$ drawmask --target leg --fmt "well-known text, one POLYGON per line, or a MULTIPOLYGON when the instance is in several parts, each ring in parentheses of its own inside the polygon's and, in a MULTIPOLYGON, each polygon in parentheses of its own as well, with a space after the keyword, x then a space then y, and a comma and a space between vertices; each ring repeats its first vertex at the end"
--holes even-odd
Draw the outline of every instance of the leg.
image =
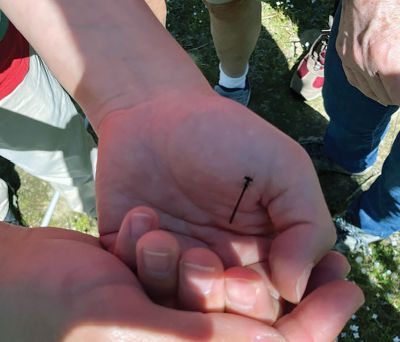
POLYGON ((59 190, 73 210, 84 212, 95 217, 94 168, 96 160, 96 148, 92 138, 86 131, 83 125, 83 120, 69 97, 38 56, 33 51, 30 58, 29 71, 22 83, 10 94, 0 101, 0 154, 33 175, 51 183, 54 188, 59 190))
POLYGON ((336 51, 335 46, 340 16, 340 12, 338 10, 332 30, 329 42, 325 67, 325 82, 323 90, 324 103, 327 112, 330 117, 330 121, 325 136, 325 153, 342 167, 351 172, 359 172, 364 170, 373 164, 377 157, 378 147, 386 132, 392 114, 397 110, 397 106, 390 106, 386 107, 368 98, 355 88, 349 84, 343 71, 340 59, 336 51))
POLYGON ((205 0, 205 2, 210 14, 211 31, 217 54, 220 60, 222 69, 229 77, 239 77, 245 73, 250 56, 254 49, 259 36, 261 25, 261 3, 257 0, 205 0))
MULTIPOLYGON (((331 119, 325 135, 325 153, 348 171, 359 172, 370 166, 376 161, 379 143, 383 138, 387 130, 391 115, 398 109, 395 105, 386 107, 368 98, 348 83, 342 68, 340 60, 336 52, 335 44, 340 16, 337 15, 330 38, 325 69, 325 82, 323 93, 326 109, 331 119)), ((356 201, 351 204, 349 211, 350 217, 354 219, 354 223, 370 234, 386 237, 400 228, 400 178, 398 174, 398 170, 400 163, 400 141, 398 136, 383 167, 382 174, 367 192, 363 193, 356 201)))
POLYGON ((383 166, 382 173, 369 189, 353 202, 349 210, 350 214, 355 217, 359 226, 369 234, 376 235, 385 238, 392 234, 400 230, 400 176, 398 172, 400 167, 400 136, 398 135, 393 145, 390 153, 383 166))
POLYGON ((164 27, 166 26, 166 22, 167 10, 165 0, 146 0, 147 5, 149 6, 153 13, 160 22, 164 27))

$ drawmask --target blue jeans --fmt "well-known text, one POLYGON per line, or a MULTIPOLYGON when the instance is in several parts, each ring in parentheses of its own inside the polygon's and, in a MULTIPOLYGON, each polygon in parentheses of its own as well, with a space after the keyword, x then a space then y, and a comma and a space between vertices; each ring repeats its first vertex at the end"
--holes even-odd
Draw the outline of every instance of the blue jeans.
MULTIPOLYGON (((360 172, 373 165, 377 158, 378 146, 387 131, 392 114, 397 110, 398 106, 383 106, 367 97, 348 83, 342 67, 341 61, 336 51, 335 46, 340 18, 340 7, 339 6, 330 37, 325 66, 325 82, 323 90, 323 95, 325 108, 330 118, 330 122, 326 131, 324 139, 324 147, 326 155, 350 172, 360 172)), ((377 235, 385 238, 400 229, 400 137, 397 136, 390 153, 383 166, 382 173, 372 186, 350 205, 348 212, 355 220, 356 224, 369 234, 377 235)))

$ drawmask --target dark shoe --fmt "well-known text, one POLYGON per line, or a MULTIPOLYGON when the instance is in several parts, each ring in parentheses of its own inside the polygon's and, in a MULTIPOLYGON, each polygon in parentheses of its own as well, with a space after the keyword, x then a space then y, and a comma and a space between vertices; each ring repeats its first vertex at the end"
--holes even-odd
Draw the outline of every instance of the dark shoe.
POLYGON ((17 191, 18 191, 21 185, 20 178, 17 172, 13 163, 4 158, 0 156, 0 178, 6 183, 8 188, 8 192, 9 210, 4 221, 9 223, 22 226, 26 226, 19 208, 18 197, 17 191))
POLYGON ((214 87, 215 92, 224 97, 228 98, 237 102, 247 107, 250 100, 251 92, 250 86, 247 78, 245 88, 227 88, 218 84, 214 87))
POLYGON ((353 224, 348 216, 344 215, 345 216, 338 216, 333 219, 336 228, 337 234, 337 240, 334 248, 340 252, 349 252, 353 253, 356 252, 360 252, 366 255, 370 255, 369 244, 375 242, 382 240, 383 238, 379 236, 366 233, 360 228, 353 224))

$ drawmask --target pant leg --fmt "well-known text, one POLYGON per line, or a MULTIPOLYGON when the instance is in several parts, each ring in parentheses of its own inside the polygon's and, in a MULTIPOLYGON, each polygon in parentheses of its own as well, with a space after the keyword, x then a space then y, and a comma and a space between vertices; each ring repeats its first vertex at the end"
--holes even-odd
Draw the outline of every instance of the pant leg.
POLYGON ((32 175, 48 182, 66 199, 71 209, 95 216, 94 167, 96 163, 97 150, 92 138, 85 130, 83 120, 68 95, 53 76, 39 57, 32 51, 30 59, 29 71, 23 82, 9 95, 0 101, 0 154, 32 175))
POLYGON ((373 183, 371 187, 350 205, 349 211, 350 215, 356 218, 360 227, 368 233, 386 238, 393 233, 400 230, 400 176, 399 172, 400 168, 400 136, 398 135, 393 145, 390 153, 384 163, 381 174, 377 180, 373 183))
POLYGON ((325 153, 348 171, 353 172, 359 172, 364 170, 373 164, 377 160, 378 147, 386 132, 388 127, 391 115, 399 108, 395 106, 383 106, 362 94, 359 90, 349 84, 344 73, 340 59, 336 51, 335 45, 340 17, 340 6, 339 6, 330 37, 329 42, 325 67, 325 81, 323 91, 324 104, 327 112, 330 118, 330 122, 325 133, 325 153))
MULTIPOLYGON (((387 130, 391 115, 399 108, 395 106, 386 107, 368 98, 348 83, 342 68, 340 59, 335 48, 335 44, 339 21, 339 14, 335 19, 330 39, 325 68, 325 83, 323 91, 324 103, 331 120, 328 126, 325 136, 325 153, 349 171, 358 172, 363 170, 374 163, 377 157, 379 143, 383 138, 387 130)), ((349 213, 355 220, 357 225, 370 234, 386 237, 400 229, 400 139, 398 135, 387 159, 384 163, 381 176, 376 180, 369 190, 365 192, 350 205, 349 213)))

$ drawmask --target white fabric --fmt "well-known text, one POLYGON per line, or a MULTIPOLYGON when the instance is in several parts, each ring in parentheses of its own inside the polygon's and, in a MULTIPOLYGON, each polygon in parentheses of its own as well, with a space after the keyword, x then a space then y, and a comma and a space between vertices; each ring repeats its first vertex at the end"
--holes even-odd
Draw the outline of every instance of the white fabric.
POLYGON ((6 183, 1 178, 0 180, 0 221, 4 221, 4 220, 7 215, 9 209, 8 192, 8 188, 6 183))
POLYGON ((233 89, 235 88, 239 88, 244 89, 246 84, 246 79, 249 69, 249 65, 247 64, 245 72, 242 76, 235 78, 229 76, 224 73, 222 66, 220 63, 219 68, 220 72, 219 76, 219 80, 218 84, 224 87, 233 89))
POLYGON ((23 82, 9 95, 0 101, 0 154, 32 175, 48 182, 66 199, 71 209, 80 212, 85 212, 92 216, 96 216, 95 205, 94 174, 97 157, 97 149, 93 140, 84 127, 83 119, 76 109, 70 98, 50 72, 38 55, 31 51, 29 71, 23 82))

